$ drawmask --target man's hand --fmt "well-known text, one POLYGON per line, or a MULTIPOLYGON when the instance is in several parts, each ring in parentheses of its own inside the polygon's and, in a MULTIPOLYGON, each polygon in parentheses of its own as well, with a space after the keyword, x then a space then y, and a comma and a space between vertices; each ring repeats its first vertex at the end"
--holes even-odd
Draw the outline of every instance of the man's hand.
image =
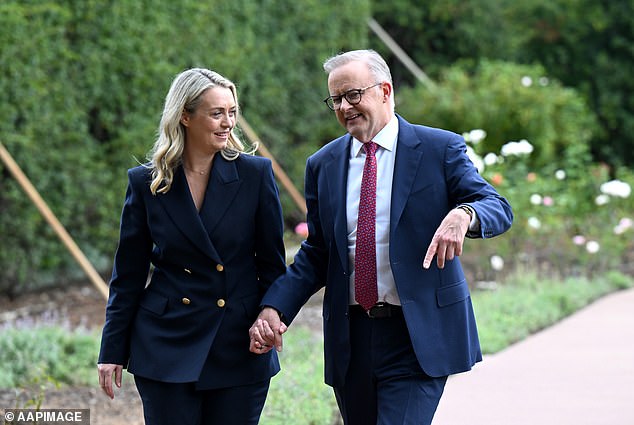
POLYGON ((114 399, 114 392, 112 384, 112 377, 114 373, 115 379, 115 385, 119 388, 121 388, 122 378, 122 372, 123 368, 122 365, 110 364, 98 364, 98 368, 99 384, 102 390, 112 399, 114 399))
POLYGON ((274 346, 276 350, 281 353, 283 346, 282 334, 286 332, 287 326, 281 320, 278 311, 270 307, 265 307, 260 313, 257 319, 249 330, 250 340, 250 350, 252 353, 261 354, 269 352, 274 346))
POLYGON ((453 260, 455 256, 461 256, 463 244, 471 219, 468 213, 460 209, 452 209, 443 220, 434 235, 423 262, 423 268, 428 269, 434 256, 437 256, 437 264, 440 269, 444 268, 445 260, 453 260))

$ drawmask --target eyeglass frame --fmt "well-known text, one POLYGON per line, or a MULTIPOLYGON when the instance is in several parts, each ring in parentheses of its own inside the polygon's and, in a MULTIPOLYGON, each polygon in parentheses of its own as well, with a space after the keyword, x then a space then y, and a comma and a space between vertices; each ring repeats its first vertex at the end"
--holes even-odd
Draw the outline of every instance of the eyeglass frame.
POLYGON ((329 96, 322 100, 328 107, 330 110, 335 111, 341 108, 342 100, 344 97, 350 105, 355 105, 360 103, 362 99, 362 96, 366 90, 378 86, 382 84, 382 81, 373 85, 364 88, 354 89, 349 90, 340 95, 334 96, 329 96), (355 94, 359 96, 358 101, 353 102, 348 99, 348 95, 355 94), (337 108, 335 101, 336 97, 338 99, 339 105, 337 108))

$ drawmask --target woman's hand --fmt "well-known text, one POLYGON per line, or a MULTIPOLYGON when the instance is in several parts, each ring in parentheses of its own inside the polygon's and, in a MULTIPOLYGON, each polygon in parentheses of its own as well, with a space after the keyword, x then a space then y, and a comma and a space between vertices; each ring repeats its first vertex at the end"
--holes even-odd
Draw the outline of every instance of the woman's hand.
POLYGON ((114 373, 114 379, 115 385, 119 388, 121 388, 123 366, 114 364, 107 364, 98 364, 99 385, 104 392, 112 399, 114 399, 114 392, 112 384, 112 377, 114 373))
POLYGON ((263 354, 268 352, 274 348, 281 353, 283 345, 282 334, 286 332, 287 326, 280 320, 280 316, 276 309, 265 307, 261 312, 249 331, 250 339, 250 351, 257 354, 263 354))

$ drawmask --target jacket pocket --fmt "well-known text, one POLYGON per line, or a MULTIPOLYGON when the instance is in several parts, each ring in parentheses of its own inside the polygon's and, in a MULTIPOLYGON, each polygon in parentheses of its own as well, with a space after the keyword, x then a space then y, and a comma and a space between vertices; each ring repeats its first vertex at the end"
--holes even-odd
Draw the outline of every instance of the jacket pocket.
POLYGON ((163 314, 166 310, 168 303, 168 298, 154 292, 146 292, 142 298, 140 302, 140 306, 145 309, 159 316, 163 314))
POLYGON ((448 286, 445 286, 437 289, 436 294, 438 307, 442 307, 447 306, 464 300, 470 295, 466 279, 459 282, 448 286))

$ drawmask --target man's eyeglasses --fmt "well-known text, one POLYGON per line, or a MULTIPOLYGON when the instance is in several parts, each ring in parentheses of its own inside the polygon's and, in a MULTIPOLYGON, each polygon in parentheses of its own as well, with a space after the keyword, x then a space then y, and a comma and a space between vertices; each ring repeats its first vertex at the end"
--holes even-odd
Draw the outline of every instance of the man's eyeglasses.
POLYGON ((341 107, 342 99, 345 98, 348 103, 352 105, 359 104, 362 98, 362 94, 368 89, 381 85, 381 83, 376 83, 374 85, 359 89, 353 89, 346 92, 341 95, 335 96, 329 96, 322 101, 333 111, 341 107))

